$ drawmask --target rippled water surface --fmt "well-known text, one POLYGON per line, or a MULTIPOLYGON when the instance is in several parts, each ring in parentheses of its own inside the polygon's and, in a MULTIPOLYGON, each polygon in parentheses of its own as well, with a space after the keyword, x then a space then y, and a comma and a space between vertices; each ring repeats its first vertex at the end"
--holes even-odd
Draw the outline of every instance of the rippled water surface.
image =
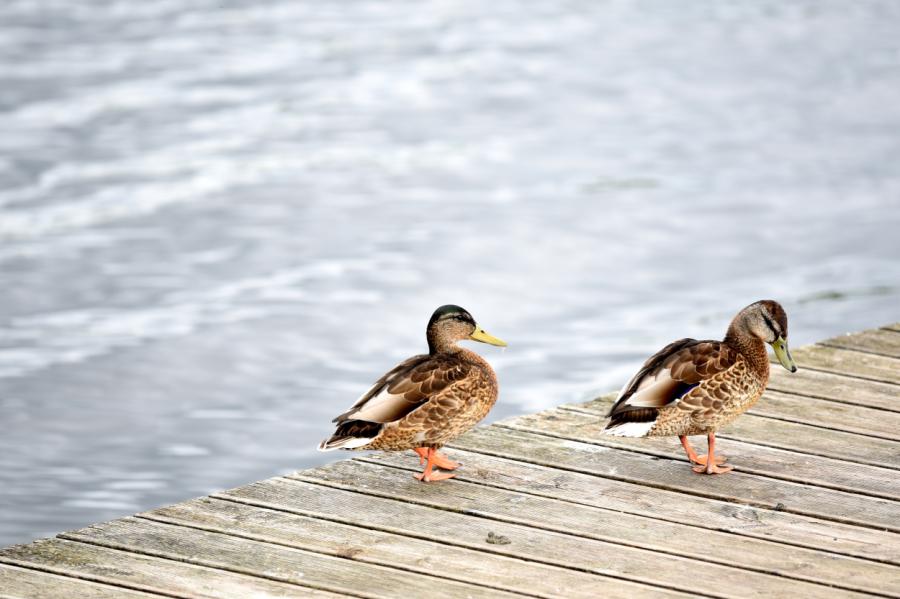
POLYGON ((789 311, 794 345, 900 319, 900 4, 893 2, 744 2, 740 3, 455 1, 336 2, 172 0, 121 1, 6 0, 0 4, 0 474, 0 545, 22 541, 341 457, 313 450, 332 418, 393 363, 424 349, 423 325, 436 305, 451 302, 468 307, 487 330, 509 341, 508 351, 478 346, 499 372, 503 394, 491 418, 544 408, 618 387, 644 356, 675 337, 719 337, 736 309, 763 296, 780 299, 789 311))

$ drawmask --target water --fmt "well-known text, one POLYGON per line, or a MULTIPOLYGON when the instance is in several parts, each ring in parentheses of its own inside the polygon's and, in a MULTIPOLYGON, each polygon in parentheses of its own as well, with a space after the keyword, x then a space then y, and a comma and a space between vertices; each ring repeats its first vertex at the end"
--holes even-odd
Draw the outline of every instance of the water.
POLYGON ((541 409, 617 388, 647 353, 680 336, 719 337, 733 312, 757 298, 777 297, 789 311, 793 345, 900 319, 900 36, 900 5, 894 2, 750 2, 722 4, 498 1, 293 2, 4 0, 0 8, 0 272, 0 545, 27 540, 342 457, 314 452, 315 443, 330 432, 329 420, 394 363, 424 349, 424 325, 435 306, 452 302, 467 307, 488 331, 509 341, 508 352, 478 345, 500 374, 502 393, 491 419, 541 409))

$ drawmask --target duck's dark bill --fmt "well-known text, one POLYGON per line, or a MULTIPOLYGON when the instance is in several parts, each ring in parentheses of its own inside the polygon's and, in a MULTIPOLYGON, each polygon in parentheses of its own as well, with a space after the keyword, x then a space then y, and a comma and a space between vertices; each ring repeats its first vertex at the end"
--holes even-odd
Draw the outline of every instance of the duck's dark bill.
POLYGON ((778 337, 772 344, 776 356, 783 367, 791 372, 797 372, 797 367, 793 360, 788 347, 787 341, 782 337, 778 337))

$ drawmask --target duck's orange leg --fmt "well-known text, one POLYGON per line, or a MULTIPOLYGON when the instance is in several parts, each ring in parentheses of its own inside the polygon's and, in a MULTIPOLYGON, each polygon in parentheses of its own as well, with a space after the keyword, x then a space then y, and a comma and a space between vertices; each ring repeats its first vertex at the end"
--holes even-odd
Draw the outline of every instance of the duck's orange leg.
POLYGON ((694 472, 709 474, 720 474, 729 472, 734 468, 729 465, 720 467, 715 455, 715 434, 711 431, 708 435, 708 455, 705 465, 699 465, 693 468, 694 472))
MULTIPOLYGON (((694 464, 706 465, 709 457, 706 455, 698 456, 694 451, 686 435, 681 435, 679 438, 690 462, 694 464)), ((726 459, 725 457, 720 455, 721 456, 715 456, 715 464, 719 465, 725 463, 726 459)))
POLYGON ((452 473, 438 471, 433 473, 432 469, 435 464, 434 460, 436 452, 435 448, 428 448, 426 451, 426 465, 424 470, 422 473, 414 475, 415 478, 423 482, 434 482, 451 478, 452 478, 456 475, 452 473))
MULTIPOLYGON (((460 466, 460 463, 451 460, 445 455, 438 452, 435 452, 433 459, 433 465, 444 470, 454 470, 460 466)), ((426 462, 427 458, 428 448, 420 447, 413 450, 419 455, 420 461, 420 466, 423 466, 426 462)))

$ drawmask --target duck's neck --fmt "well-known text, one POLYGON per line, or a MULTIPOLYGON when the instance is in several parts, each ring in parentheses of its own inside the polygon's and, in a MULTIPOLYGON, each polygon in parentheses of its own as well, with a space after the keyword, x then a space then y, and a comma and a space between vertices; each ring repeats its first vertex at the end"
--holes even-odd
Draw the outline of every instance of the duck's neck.
POLYGON ((441 354, 451 354, 458 353, 464 349, 459 347, 456 340, 452 340, 443 335, 438 334, 436 331, 429 330, 426 336, 430 355, 441 354))
POLYGON ((737 351, 744 357, 753 373, 766 382, 769 376, 769 363, 767 351, 764 343, 761 339, 742 330, 733 322, 728 330, 723 342, 737 351))

